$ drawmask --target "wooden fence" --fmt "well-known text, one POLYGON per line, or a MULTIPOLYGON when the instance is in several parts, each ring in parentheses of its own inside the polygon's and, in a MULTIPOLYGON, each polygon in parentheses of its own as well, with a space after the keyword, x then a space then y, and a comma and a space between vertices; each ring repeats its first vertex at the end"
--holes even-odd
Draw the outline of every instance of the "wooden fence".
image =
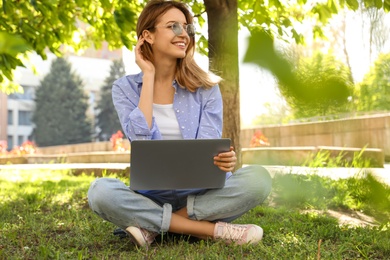
POLYGON ((319 146, 347 147, 362 148, 378 148, 383 150, 386 161, 390 161, 390 113, 386 113, 368 116, 363 116, 351 119, 329 120, 331 121, 290 124, 290 125, 271 126, 255 127, 241 130, 241 145, 244 149, 250 146, 250 141, 255 132, 259 130, 267 137, 271 147, 296 147, 319 146))

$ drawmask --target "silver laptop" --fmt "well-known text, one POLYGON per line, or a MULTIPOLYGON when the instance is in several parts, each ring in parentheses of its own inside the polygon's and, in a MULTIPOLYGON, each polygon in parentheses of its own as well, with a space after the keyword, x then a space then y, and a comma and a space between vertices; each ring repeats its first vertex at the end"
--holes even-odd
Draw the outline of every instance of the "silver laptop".
POLYGON ((230 147, 230 139, 225 138, 221 139, 207 139, 173 140, 135 140, 131 142, 130 188, 133 190, 159 190, 182 189, 213 188, 220 188, 224 186, 225 182, 226 174, 215 165, 213 157, 219 153, 229 151, 230 147))

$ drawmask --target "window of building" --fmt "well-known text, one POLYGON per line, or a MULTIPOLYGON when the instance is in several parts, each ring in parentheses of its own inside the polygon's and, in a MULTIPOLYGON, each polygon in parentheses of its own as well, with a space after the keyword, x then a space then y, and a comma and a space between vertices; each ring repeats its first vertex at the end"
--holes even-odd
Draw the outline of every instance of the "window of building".
POLYGON ((13 136, 9 135, 7 137, 7 149, 8 151, 12 150, 13 146, 14 146, 13 143, 13 136))
POLYGON ((18 123, 20 125, 25 125, 27 126, 32 124, 31 121, 32 112, 30 111, 24 111, 20 110, 19 112, 18 123))
POLYGON ((13 93, 8 96, 9 99, 20 100, 33 100, 35 96, 35 88, 32 86, 22 86, 23 90, 23 92, 21 93, 13 93))
POLYGON ((13 125, 13 111, 12 110, 8 110, 8 125, 13 125))
POLYGON ((18 138, 18 146, 21 146, 23 144, 24 140, 24 136, 19 135, 18 138))

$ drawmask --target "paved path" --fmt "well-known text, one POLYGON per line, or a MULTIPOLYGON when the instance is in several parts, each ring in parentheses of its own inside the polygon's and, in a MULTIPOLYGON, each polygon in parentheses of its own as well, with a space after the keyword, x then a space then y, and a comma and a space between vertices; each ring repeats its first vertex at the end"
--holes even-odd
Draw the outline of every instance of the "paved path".
MULTIPOLYGON (((346 178, 358 175, 364 176, 365 173, 370 172, 380 180, 390 186, 390 164, 386 164, 384 168, 354 169, 356 168, 315 168, 288 166, 263 166, 266 168, 273 174, 280 172, 284 173, 303 174, 316 174, 329 177, 333 179, 346 178)), ((36 169, 59 170, 76 170, 80 172, 84 170, 89 171, 99 170, 124 171, 130 167, 130 163, 75 163, 71 164, 24 164, 4 165, 0 165, 0 174, 1 174, 10 170, 32 170, 36 169)))

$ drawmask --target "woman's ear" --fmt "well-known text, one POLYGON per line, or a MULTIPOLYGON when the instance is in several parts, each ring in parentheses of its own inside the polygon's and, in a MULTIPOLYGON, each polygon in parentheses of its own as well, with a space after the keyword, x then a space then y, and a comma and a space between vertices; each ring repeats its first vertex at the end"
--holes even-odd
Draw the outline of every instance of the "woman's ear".
POLYGON ((154 34, 153 34, 148 30, 144 30, 142 33, 142 35, 146 42, 147 42, 151 45, 153 45, 154 41, 154 34))

